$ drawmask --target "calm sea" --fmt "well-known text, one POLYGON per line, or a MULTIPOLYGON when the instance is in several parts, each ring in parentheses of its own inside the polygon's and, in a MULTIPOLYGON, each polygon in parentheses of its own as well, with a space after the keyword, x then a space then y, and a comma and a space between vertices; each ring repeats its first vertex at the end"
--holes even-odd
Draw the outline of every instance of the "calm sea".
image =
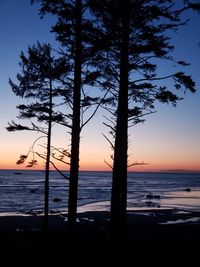
MULTIPOLYGON (((159 208, 178 208, 184 210, 196 210, 200 211, 200 173, 142 173, 137 172, 128 174, 128 209, 159 208)), ((0 212, 18 212, 43 211, 44 205, 44 172, 27 170, 18 171, 12 170, 0 170, 0 212)), ((78 201, 79 211, 86 210, 108 210, 111 196, 111 180, 112 176, 110 172, 80 172, 78 201)), ((50 178, 49 210, 53 212, 58 211, 66 211, 68 198, 68 180, 66 180, 55 171, 51 171, 50 178)))

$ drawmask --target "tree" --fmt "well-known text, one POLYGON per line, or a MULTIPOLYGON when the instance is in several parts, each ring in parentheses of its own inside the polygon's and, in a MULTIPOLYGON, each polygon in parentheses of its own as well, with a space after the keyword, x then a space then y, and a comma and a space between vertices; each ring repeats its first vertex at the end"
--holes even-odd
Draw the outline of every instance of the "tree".
MULTIPOLYGON (((69 127, 64 115, 57 110, 56 112, 54 100, 57 97, 65 97, 65 102, 70 95, 70 91, 63 90, 63 83, 62 81, 66 73, 68 67, 65 60, 62 58, 55 58, 52 54, 52 47, 48 44, 44 44, 42 45, 38 42, 37 46, 34 45, 28 49, 28 54, 27 58, 22 51, 20 56, 21 60, 20 65, 22 70, 22 74, 17 74, 17 78, 20 84, 16 84, 10 79, 9 81, 11 88, 16 95, 28 100, 33 99, 34 101, 26 104, 22 104, 17 106, 19 110, 19 119, 26 119, 31 120, 31 125, 26 126, 12 122, 7 128, 8 131, 13 131, 26 130, 39 132, 43 134, 36 141, 42 137, 47 137, 46 154, 44 155, 37 153, 40 157, 45 158, 45 186, 44 228, 48 229, 49 192, 49 170, 50 166, 52 125, 54 123, 59 123, 69 127), (37 124, 32 121, 36 120, 37 124)), ((21 164, 27 159, 29 153, 26 155, 21 155, 20 160, 16 163, 21 164)), ((34 158, 29 162, 28 167, 31 167, 38 163, 34 158)))
POLYGON ((181 98, 175 93, 173 89, 169 90, 165 84, 165 81, 171 79, 175 89, 185 88, 195 93, 195 83, 190 76, 181 71, 161 76, 159 73, 159 68, 158 59, 175 63, 182 66, 188 65, 184 61, 175 59, 171 54, 174 48, 170 43, 169 33, 177 29, 188 21, 182 21, 181 14, 190 8, 198 10, 200 5, 198 4, 192 4, 188 1, 181 2, 178 8, 170 1, 150 1, 144 0, 140 1, 120 0, 111 0, 96 1, 90 0, 90 8, 97 19, 97 23, 102 30, 101 38, 99 41, 102 45, 102 50, 99 51, 101 60, 96 62, 102 72, 110 78, 112 88, 111 92, 114 98, 111 114, 116 119, 114 124, 107 124, 114 139, 114 143, 107 138, 114 151, 112 158, 113 162, 111 209, 111 235, 114 239, 117 236, 125 236, 126 228, 127 179, 128 135, 128 127, 136 123, 140 122, 143 116, 154 111, 154 104, 157 100, 163 103, 172 103, 174 106, 181 98), (116 110, 112 109, 116 106, 116 110))
MULTIPOLYGON (((95 46, 92 41, 98 32, 98 29, 94 28, 91 17, 87 17, 87 0, 78 0, 74 1, 66 0, 49 1, 45 0, 33 0, 32 3, 37 2, 41 2, 40 13, 42 16, 47 13, 55 15, 58 19, 56 24, 52 27, 52 31, 56 33, 56 38, 61 44, 60 52, 64 56, 71 67, 71 72, 66 82, 67 86, 71 88, 73 92, 72 101, 72 112, 71 117, 72 121, 71 130, 71 142, 70 165, 69 191, 68 210, 68 221, 71 226, 74 226, 76 222, 77 212, 78 183, 79 169, 80 134, 82 129, 94 116, 103 100, 100 100, 100 97, 91 96, 87 94, 84 89, 85 84, 88 88, 95 85, 100 75, 100 73, 96 71, 92 61, 92 59, 95 54, 95 46), (92 107, 92 111, 88 112, 89 108, 92 107), (87 111, 89 115, 84 117, 87 111)), ((102 99, 105 99, 107 93, 105 92, 102 99)))

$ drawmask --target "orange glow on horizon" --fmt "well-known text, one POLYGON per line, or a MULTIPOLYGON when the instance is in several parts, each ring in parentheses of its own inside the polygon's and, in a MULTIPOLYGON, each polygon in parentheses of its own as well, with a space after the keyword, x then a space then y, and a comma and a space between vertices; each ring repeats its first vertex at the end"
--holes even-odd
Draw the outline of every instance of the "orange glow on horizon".
MULTIPOLYGON (((168 163, 164 164, 162 163, 158 163, 156 164, 151 164, 136 166, 129 168, 128 167, 128 171, 135 172, 150 172, 171 171, 189 171, 200 172, 200 167, 196 164, 185 165, 183 164, 172 164, 168 163)), ((23 164, 19 165, 7 162, 2 162, 1 160, 0 169, 26 170, 43 170, 45 169, 44 164, 40 163, 34 167, 30 168, 26 168, 26 164, 23 164)), ((80 171, 113 171, 105 163, 91 164, 89 162, 81 164, 80 165, 80 171)), ((69 171, 69 166, 66 167, 65 165, 60 165, 58 166, 57 166, 60 170, 69 171)), ((54 170, 53 166, 52 168, 51 166, 51 170, 54 170)))
MULTIPOLYGON (((142 158, 147 164, 134 166, 128 169, 129 171, 142 172, 153 172, 178 170, 182 170, 200 172, 200 168, 199 159, 197 153, 191 156, 189 160, 178 155, 170 153, 164 153, 165 150, 153 154, 153 149, 151 153, 147 153, 145 150, 140 153, 136 151, 136 153, 134 153, 138 155, 138 163, 142 158)), ((99 146, 97 150, 93 145, 93 149, 90 147, 84 147, 80 156, 80 171, 113 171, 104 161, 104 157, 110 164, 109 157, 109 151, 105 151, 104 147, 101 150, 99 146)), ((14 144, 12 152, 5 150, 0 156, 0 169, 10 169, 19 170, 21 169, 44 170, 45 168, 44 160, 38 159, 38 165, 32 168, 25 168, 29 160, 23 164, 17 165, 16 162, 19 158, 20 154, 18 151, 27 151, 23 148, 19 149, 17 146, 21 147, 21 144, 14 144)), ((59 164, 57 166, 59 169, 69 171, 69 165, 59 164)), ((130 158, 129 161, 130 163, 135 161, 130 158)), ((52 171, 54 169, 51 165, 52 171)))

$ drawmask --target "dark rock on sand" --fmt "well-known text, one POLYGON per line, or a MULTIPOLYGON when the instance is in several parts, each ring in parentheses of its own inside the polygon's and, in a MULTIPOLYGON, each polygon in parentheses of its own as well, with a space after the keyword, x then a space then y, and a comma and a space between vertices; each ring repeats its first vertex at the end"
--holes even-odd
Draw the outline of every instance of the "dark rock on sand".
POLYGON ((155 198, 156 199, 160 199, 160 195, 147 194, 146 197, 147 199, 151 199, 155 198))
POLYGON ((53 199, 54 202, 60 202, 61 200, 61 199, 56 197, 56 198, 53 199))
POLYGON ((190 192, 192 190, 190 188, 186 188, 185 190, 186 192, 190 192))

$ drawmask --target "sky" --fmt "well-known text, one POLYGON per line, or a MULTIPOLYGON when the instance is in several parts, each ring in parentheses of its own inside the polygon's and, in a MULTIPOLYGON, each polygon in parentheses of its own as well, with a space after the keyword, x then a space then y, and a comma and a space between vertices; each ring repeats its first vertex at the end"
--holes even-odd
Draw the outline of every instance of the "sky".
MULTIPOLYGON (((175 56, 191 63, 187 69, 187 73, 192 75, 196 83, 197 92, 194 94, 188 93, 180 95, 185 98, 178 103, 177 107, 173 107, 169 105, 157 105, 157 112, 146 117, 145 123, 135 126, 129 130, 129 138, 130 142, 129 153, 129 163, 142 162, 146 164, 131 167, 129 171, 140 171, 185 170, 200 171, 200 57, 200 48, 197 43, 200 42, 200 28, 196 26, 200 24, 200 15, 189 13, 190 21, 187 26, 185 26, 178 33, 174 33, 172 41, 176 47, 175 56)), ((38 41, 54 44, 54 34, 49 32, 51 25, 55 22, 54 18, 47 16, 41 20, 38 14, 38 5, 30 5, 30 0, 0 0, 0 33, 1 37, 0 48, 0 157, 0 169, 20 169, 25 168, 25 165, 15 165, 21 154, 26 154, 33 142, 39 135, 28 132, 23 132, 9 133, 5 128, 8 122, 15 120, 18 114, 16 107, 22 100, 15 96, 8 83, 9 77, 15 80, 17 72, 20 72, 19 61, 19 56, 21 51, 26 52, 29 45, 33 45, 38 41)), ((112 152, 109 145, 103 136, 108 131, 103 124, 103 118, 100 111, 83 131, 81 137, 80 170, 110 170, 104 161, 111 162, 110 155, 112 152)), ((65 129, 56 129, 53 133, 53 143, 58 147, 69 148, 70 142, 70 138, 65 129)), ((166 66, 161 64, 159 72, 169 71, 166 66)), ((44 168, 44 164, 41 160, 36 168, 40 169, 44 168)), ((68 167, 62 165, 61 168, 68 169, 68 167)))

